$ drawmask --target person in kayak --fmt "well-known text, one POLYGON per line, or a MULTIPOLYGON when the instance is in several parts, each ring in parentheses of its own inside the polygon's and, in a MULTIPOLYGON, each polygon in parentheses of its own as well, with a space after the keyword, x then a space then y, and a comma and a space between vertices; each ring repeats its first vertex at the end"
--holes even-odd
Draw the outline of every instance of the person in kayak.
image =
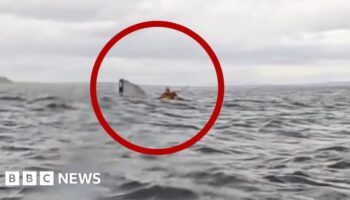
POLYGON ((160 99, 167 99, 171 100, 176 99, 180 99, 175 91, 171 91, 169 87, 166 87, 164 92, 163 93, 160 97, 160 99))

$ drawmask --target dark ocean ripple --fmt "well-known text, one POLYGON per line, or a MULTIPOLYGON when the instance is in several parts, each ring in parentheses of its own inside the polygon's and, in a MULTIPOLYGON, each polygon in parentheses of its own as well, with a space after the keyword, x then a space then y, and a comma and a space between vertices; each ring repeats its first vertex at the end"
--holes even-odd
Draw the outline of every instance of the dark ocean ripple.
MULTIPOLYGON (((312 199, 333 200, 350 199, 350 86, 294 86, 232 87, 226 89, 225 101, 219 119, 208 135, 189 149, 174 155, 156 157, 132 152, 117 144, 104 132, 93 113, 87 84, 1 84, 0 89, 0 200, 7 200, 75 199, 98 200, 183 200, 202 199, 276 200, 274 199, 308 200, 312 199), (101 172, 103 182, 99 185, 57 185, 53 187, 3 187, 5 170, 53 170, 57 172, 101 172)), ((210 88, 191 88, 181 93, 187 100, 183 102, 166 103, 150 98, 145 100, 125 99, 118 97, 115 86, 108 84, 98 85, 99 102, 105 118, 113 128, 125 138, 134 143, 147 147, 166 147, 178 144, 190 138, 205 124, 212 112, 217 92, 210 88)), ((145 89, 155 97, 164 88, 148 87, 145 89)))

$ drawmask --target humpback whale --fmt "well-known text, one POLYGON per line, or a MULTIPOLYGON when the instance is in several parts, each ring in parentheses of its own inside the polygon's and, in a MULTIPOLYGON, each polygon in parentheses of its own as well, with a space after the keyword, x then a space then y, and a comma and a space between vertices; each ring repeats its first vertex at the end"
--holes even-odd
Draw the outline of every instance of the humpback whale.
POLYGON ((130 81, 124 79, 120 79, 119 82, 119 92, 120 96, 134 98, 146 98, 147 95, 146 94, 144 90, 139 86, 130 82, 130 81))

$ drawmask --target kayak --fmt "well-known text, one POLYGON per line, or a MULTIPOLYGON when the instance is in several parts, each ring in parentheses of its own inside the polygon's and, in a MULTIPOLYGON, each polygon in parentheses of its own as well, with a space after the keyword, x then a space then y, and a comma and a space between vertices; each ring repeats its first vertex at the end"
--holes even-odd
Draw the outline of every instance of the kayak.
POLYGON ((162 102, 166 102, 167 103, 176 101, 176 99, 169 98, 167 97, 162 97, 164 98, 160 98, 161 103, 162 102))
POLYGON ((169 103, 182 101, 185 99, 178 97, 174 99, 167 97, 163 97, 161 98, 160 99, 161 102, 169 103))

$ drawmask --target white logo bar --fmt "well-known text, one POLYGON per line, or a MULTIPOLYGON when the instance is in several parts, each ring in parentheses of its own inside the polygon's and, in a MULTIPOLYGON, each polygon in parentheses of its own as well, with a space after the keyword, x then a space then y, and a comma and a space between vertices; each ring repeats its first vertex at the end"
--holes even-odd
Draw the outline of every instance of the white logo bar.
POLYGON ((5 171, 5 186, 22 186, 20 185, 27 186, 38 186, 36 185, 45 186, 54 186, 56 182, 56 184, 92 184, 96 185, 101 183, 101 173, 58 173, 56 174, 52 171, 25 171, 21 172, 17 171, 5 171))

